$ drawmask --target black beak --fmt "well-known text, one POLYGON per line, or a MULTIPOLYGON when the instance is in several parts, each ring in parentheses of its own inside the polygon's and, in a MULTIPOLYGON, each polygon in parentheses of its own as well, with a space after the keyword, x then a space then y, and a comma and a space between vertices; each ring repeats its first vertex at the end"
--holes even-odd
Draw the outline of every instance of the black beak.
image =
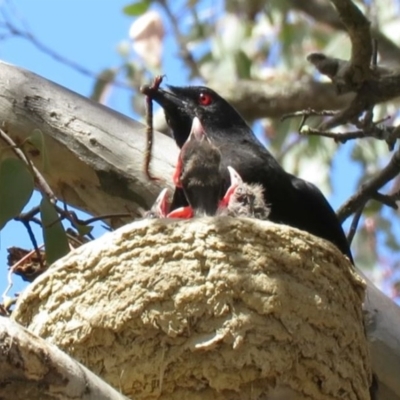
POLYGON ((167 91, 157 87, 156 89, 150 87, 149 85, 144 85, 140 87, 140 92, 148 96, 166 110, 171 111, 175 109, 180 109, 184 110, 186 108, 186 104, 185 100, 182 95, 183 94, 179 95, 179 88, 172 86, 166 85, 171 90, 167 91))
POLYGON ((181 148, 187 139, 191 129, 193 117, 195 116, 189 101, 182 91, 182 88, 172 86, 168 86, 169 92, 160 88, 154 89, 147 85, 143 85, 140 89, 141 92, 149 97, 160 105, 164 110, 167 123, 171 129, 175 140, 178 146, 181 148))

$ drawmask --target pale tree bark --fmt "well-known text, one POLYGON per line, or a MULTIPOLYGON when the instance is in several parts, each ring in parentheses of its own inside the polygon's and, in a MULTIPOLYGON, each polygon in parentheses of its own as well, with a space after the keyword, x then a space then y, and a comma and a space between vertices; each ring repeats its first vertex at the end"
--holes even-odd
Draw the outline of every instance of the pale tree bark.
POLYGON ((7 318, 0 316, 0 399, 24 400, 28 399, 33 400, 128 400, 127 398, 111 387, 91 372, 85 367, 74 360, 55 346, 38 337, 7 318))
MULTIPOLYGON (((177 147, 171 139, 156 132, 151 171, 161 182, 148 181, 144 173, 144 152, 146 140, 145 127, 121 114, 81 96, 25 70, 0 62, 0 122, 4 124, 4 128, 16 143, 21 143, 31 135, 34 129, 40 129, 45 137, 47 157, 49 161, 47 170, 43 169, 43 158, 32 151, 31 158, 59 198, 74 206, 94 215, 131 212, 135 216, 139 216, 138 208, 148 209, 161 189, 166 186, 171 186, 173 167, 178 155, 177 147)), ((114 221, 115 226, 122 222, 114 221)), ((6 145, 0 142, 0 146, 6 145)))

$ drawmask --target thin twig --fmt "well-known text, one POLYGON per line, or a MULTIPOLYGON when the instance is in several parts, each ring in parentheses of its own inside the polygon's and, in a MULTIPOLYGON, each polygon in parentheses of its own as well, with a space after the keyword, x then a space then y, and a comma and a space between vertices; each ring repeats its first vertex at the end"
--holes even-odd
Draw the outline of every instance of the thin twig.
MULTIPOLYGON (((23 257, 11 267, 10 268, 7 275, 7 280, 8 284, 5 290, 2 295, 3 303, 5 302, 7 294, 11 289, 13 286, 12 275, 19 265, 21 264, 31 257, 36 251, 32 250, 23 257)), ((44 243, 42 245, 38 247, 40 249, 44 247, 44 243)))
POLYGON ((329 110, 321 110, 319 111, 311 109, 306 109, 308 110, 303 110, 291 113, 288 113, 282 116, 280 119, 281 122, 289 118, 291 118, 301 116, 301 121, 298 128, 298 131, 301 131, 302 129, 309 117, 314 116, 332 116, 336 114, 337 112, 329 110))
POLYGON ((323 110, 305 109, 307 110, 302 110, 290 113, 284 114, 280 119, 281 122, 289 118, 297 117, 301 116, 302 117, 321 116, 331 116, 335 115, 338 111, 330 110, 323 110))
POLYGON ((90 218, 83 221, 81 221, 87 225, 92 223, 95 222, 106 219, 119 218, 123 218, 132 217, 132 214, 128 213, 117 213, 113 214, 106 214, 90 218))
POLYGON ((308 135, 325 137, 334 139, 336 143, 337 142, 345 143, 349 140, 361 138, 365 138, 365 132, 361 130, 360 131, 356 131, 343 133, 337 133, 310 128, 309 126, 303 126, 302 131, 301 129, 300 134, 304 135, 308 135))
POLYGON ((179 22, 171 10, 167 1, 165 0, 156 0, 161 6, 170 20, 174 32, 175 38, 180 48, 181 55, 186 64, 190 70, 193 77, 202 77, 199 67, 192 54, 189 50, 185 38, 181 32, 180 33, 179 22))
POLYGON ((395 196, 391 195, 387 195, 377 192, 371 195, 372 200, 373 199, 380 202, 385 205, 395 210, 399 209, 398 208, 396 201, 395 196))
POLYGON ((373 196, 386 184, 396 177, 400 172, 400 148, 398 148, 387 165, 375 176, 367 182, 361 186, 362 187, 342 205, 337 212, 338 217, 341 223, 342 223, 365 203, 369 199, 373 196))
POLYGON ((57 200, 55 195, 40 172, 30 161, 25 155, 24 153, 17 145, 13 140, 4 130, 0 128, 0 138, 9 145, 12 150, 18 158, 22 160, 32 171, 33 174, 40 191, 48 197, 50 201, 54 204, 57 200))
MULTIPOLYGON (((150 172, 150 165, 152 152, 153 142, 153 135, 154 137, 153 128, 153 105, 151 96, 146 95, 146 138, 147 138, 145 154, 144 163, 144 170, 146 175, 149 180, 160 180, 157 178, 152 176, 150 172)), ((158 75, 154 79, 153 83, 148 89, 152 91, 157 91, 163 80, 163 76, 158 75)))
POLYGON ((29 222, 28 220, 21 220, 27 230, 29 236, 32 243, 37 257, 41 268, 43 271, 45 268, 45 266, 43 262, 42 256, 39 249, 37 242, 29 222))
POLYGON ((356 233, 358 224, 362 214, 363 210, 365 206, 365 202, 356 212, 353 218, 348 235, 347 236, 347 240, 349 244, 350 246, 352 242, 356 233))
MULTIPOLYGON (((299 134, 307 135, 311 135, 324 137, 331 138, 335 140, 335 142, 345 143, 350 140, 365 138, 371 137, 380 140, 384 140, 388 144, 389 150, 393 150, 393 141, 400 138, 400 130, 396 127, 391 127, 376 125, 380 122, 374 122, 369 126, 360 130, 353 131, 341 133, 337 133, 318 129, 315 129, 308 126, 303 126, 299 134)), ((368 120, 370 117, 368 114, 368 120)))

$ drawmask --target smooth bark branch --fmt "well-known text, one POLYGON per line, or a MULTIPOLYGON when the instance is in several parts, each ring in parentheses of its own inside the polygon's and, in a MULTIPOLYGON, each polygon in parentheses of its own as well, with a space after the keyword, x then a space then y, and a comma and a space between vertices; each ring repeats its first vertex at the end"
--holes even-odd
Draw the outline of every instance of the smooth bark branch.
MULTIPOLYGON (((48 162, 48 168, 43 168, 43 157, 37 154, 36 150, 30 153, 31 159, 40 170, 57 196, 72 205, 95 215, 130 212, 135 216, 139 216, 139 208, 148 209, 161 189, 172 184, 171 179, 178 152, 174 140, 155 132, 155 144, 150 169, 155 176, 163 180, 159 182, 149 182, 144 173, 144 151, 146 142, 145 127, 121 114, 99 104, 91 101, 71 91, 23 69, 0 62, 0 122, 4 124, 4 128, 17 144, 24 142, 32 133, 34 129, 39 129, 44 133, 48 162)), ((113 221, 114 225, 120 225, 123 221, 113 221)))
MULTIPOLYGON (((289 2, 294 8, 307 14, 317 21, 328 25, 335 29, 342 30, 346 29, 344 25, 339 18, 327 0, 290 0, 289 2)), ((377 39, 378 43, 378 49, 384 64, 388 64, 396 66, 400 63, 400 48, 380 31, 377 27, 371 26, 371 33, 373 38, 377 39)))
POLYGON ((321 53, 311 53, 307 58, 320 72, 328 76, 337 88, 338 93, 356 92, 356 96, 349 105, 344 106, 342 110, 319 127, 320 130, 327 130, 358 119, 362 113, 377 104, 398 97, 400 92, 398 86, 400 75, 393 71, 371 66, 373 52, 369 21, 351 0, 330 0, 335 6, 340 18, 348 33, 351 43, 352 52, 350 61, 329 57, 321 53))
POLYGON ((329 83, 316 82, 307 77, 294 81, 289 78, 281 80, 278 78, 270 82, 247 81, 243 80, 233 83, 209 82, 209 86, 216 90, 219 94, 225 98, 249 121, 261 118, 279 118, 285 114, 304 109, 324 110, 328 109, 333 110, 339 110, 353 99, 355 95, 338 96, 333 85, 329 83))
POLYGON ((388 164, 374 177, 362 185, 358 191, 354 194, 338 209, 337 214, 339 219, 342 223, 370 198, 375 194, 386 184, 396 177, 400 171, 400 149, 397 149, 388 164))
POLYGON ((370 23, 360 10, 351 0, 330 0, 335 6, 341 20, 346 27, 352 43, 351 66, 355 69, 354 73, 358 72, 358 79, 361 84, 370 74, 370 67, 372 52, 372 40, 370 32, 370 23))
POLYGON ((53 345, 26 330, 16 323, 5 317, 0 317, 0 398, 18 400, 52 400, 67 399, 76 400, 128 400, 128 398, 122 395, 83 366, 53 345))
POLYGON ((371 352, 372 368, 378 379, 378 385, 377 400, 400 400, 400 394, 400 307, 375 287, 375 285, 364 276, 368 286, 364 306, 366 330, 371 352))

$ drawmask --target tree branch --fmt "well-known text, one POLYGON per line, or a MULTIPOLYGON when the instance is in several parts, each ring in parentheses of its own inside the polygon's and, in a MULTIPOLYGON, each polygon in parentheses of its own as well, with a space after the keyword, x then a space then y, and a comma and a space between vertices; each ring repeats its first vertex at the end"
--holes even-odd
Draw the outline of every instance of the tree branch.
POLYGON ((171 10, 169 3, 165 0, 156 0, 161 6, 163 8, 171 23, 175 38, 180 48, 181 57, 191 72, 191 78, 198 77, 202 76, 198 65, 192 54, 189 50, 186 41, 185 37, 180 32, 179 22, 171 10))
POLYGON ((363 112, 371 108, 378 103, 396 98, 400 95, 400 74, 383 68, 378 68, 371 63, 375 58, 373 51, 372 38, 370 33, 369 22, 351 0, 332 0, 349 35, 351 42, 352 53, 350 61, 341 60, 336 58, 328 57, 320 53, 310 54, 307 58, 320 72, 328 76, 336 86, 338 93, 345 93, 351 91, 356 92, 356 96, 352 102, 329 120, 321 124, 320 130, 327 130, 346 123, 358 118, 363 112))
MULTIPOLYGON (((325 0, 288 0, 292 7, 305 13, 313 18, 317 21, 328 25, 337 30, 347 30, 329 3, 325 0)), ((379 29, 372 26, 371 31, 372 37, 376 39, 378 43, 379 52, 383 63, 389 63, 390 65, 397 66, 400 64, 400 48, 382 33, 379 29)))
POLYGON ((346 29, 352 44, 352 50, 350 64, 353 82, 361 84, 363 82, 371 75, 370 67, 372 56, 372 38, 370 32, 370 23, 364 15, 354 3, 350 0, 331 0, 337 10, 339 17, 346 29))
POLYGON ((0 316, 0 399, 26 400, 29 393, 29 399, 34 400, 46 399, 51 400, 57 400, 61 398, 67 400, 129 400, 83 366, 53 345, 26 330, 8 318, 0 316))
POLYGON ((337 214, 339 219, 342 223, 352 214, 358 209, 367 201, 372 198, 376 198, 376 193, 386 184, 397 176, 400 172, 400 146, 395 152, 386 167, 381 170, 376 176, 361 186, 361 188, 353 195, 338 209, 337 214))
POLYGON ((230 83, 211 82, 208 84, 227 100, 249 121, 261 118, 279 118, 284 114, 290 113, 309 108, 318 111, 329 109, 336 110, 340 109, 354 98, 354 94, 350 94, 343 96, 338 96, 333 86, 329 83, 324 83, 316 82, 307 77, 297 80, 287 77, 271 82, 250 81, 242 80, 230 83))
MULTIPOLYGON (((0 63, 0 121, 6 122, 8 134, 16 144, 21 143, 30 136, 34 129, 40 129, 44 136, 49 168, 43 169, 41 158, 37 151, 29 154, 31 160, 40 171, 58 198, 63 198, 68 203, 93 215, 117 214, 130 212, 134 215, 141 216, 139 209, 149 209, 161 189, 166 186, 172 187, 171 177, 178 153, 174 140, 155 132, 152 169, 155 175, 161 178, 163 182, 151 182, 146 178, 143 168, 144 152, 146 144, 145 126, 127 117, 27 71, 4 63, 0 63)), ((113 226, 118 226, 131 219, 113 219, 113 226)))

